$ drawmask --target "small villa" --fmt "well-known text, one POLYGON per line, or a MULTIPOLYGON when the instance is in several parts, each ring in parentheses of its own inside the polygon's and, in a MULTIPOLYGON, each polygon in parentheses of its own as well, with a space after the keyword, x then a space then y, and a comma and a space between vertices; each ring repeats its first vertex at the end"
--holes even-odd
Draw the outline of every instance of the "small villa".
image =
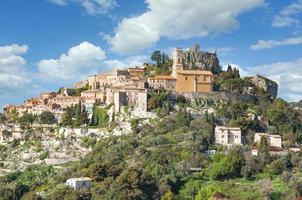
POLYGON ((73 188, 75 190, 89 190, 91 188, 92 184, 92 179, 88 177, 81 177, 79 178, 71 178, 66 181, 66 185, 68 185, 68 186, 73 188))

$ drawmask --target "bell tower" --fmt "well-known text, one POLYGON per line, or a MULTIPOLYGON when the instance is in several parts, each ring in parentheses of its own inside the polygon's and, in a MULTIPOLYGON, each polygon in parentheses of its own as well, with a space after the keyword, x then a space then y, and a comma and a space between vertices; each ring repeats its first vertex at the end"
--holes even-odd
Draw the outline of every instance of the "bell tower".
POLYGON ((175 48, 173 52, 173 59, 172 74, 171 74, 175 79, 176 77, 178 69, 179 70, 183 70, 183 60, 182 53, 183 53, 182 49, 178 48, 175 48))

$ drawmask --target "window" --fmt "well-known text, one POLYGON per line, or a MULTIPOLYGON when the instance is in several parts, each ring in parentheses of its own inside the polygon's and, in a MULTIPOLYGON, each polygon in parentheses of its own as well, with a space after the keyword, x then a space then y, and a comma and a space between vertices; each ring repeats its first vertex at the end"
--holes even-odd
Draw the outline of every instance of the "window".
POLYGON ((221 138, 224 138, 224 135, 222 135, 221 138))
POLYGON ((185 77, 185 80, 188 80, 188 77, 185 77))

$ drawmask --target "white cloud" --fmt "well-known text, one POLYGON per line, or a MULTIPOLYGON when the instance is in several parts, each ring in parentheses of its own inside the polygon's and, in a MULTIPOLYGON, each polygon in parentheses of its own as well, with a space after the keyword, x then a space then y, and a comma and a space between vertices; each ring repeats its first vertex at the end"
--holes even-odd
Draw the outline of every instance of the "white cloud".
POLYGON ((99 47, 92 44, 88 42, 83 42, 78 45, 70 48, 67 53, 63 53, 59 58, 46 59, 42 60, 38 63, 38 67, 40 79, 50 82, 65 84, 69 84, 79 80, 84 79, 88 76, 96 73, 109 71, 115 68, 122 68, 131 66, 140 65, 147 61, 148 57, 143 55, 141 56, 134 56, 119 60, 115 59, 106 59, 106 53, 99 47))
POLYGON ((29 48, 25 45, 21 45, 13 44, 12 45, 2 46, 0 46, 0 91, 4 93, 5 90, 16 89, 30 83, 31 82, 28 76, 27 77, 28 73, 26 66, 26 60, 22 57, 19 55, 26 53, 28 49, 29 48))
POLYGON ((77 80, 81 78, 86 75, 95 73, 97 70, 101 70, 103 61, 106 57, 105 52, 99 47, 92 44, 88 42, 82 42, 82 43, 69 49, 67 53, 62 54, 59 58, 55 59, 47 59, 41 60, 38 64, 38 68, 41 75, 46 78, 50 79, 65 80, 65 81, 72 80, 77 80))
POLYGON ((0 58, 7 58, 14 55, 19 55, 27 52, 28 51, 28 47, 27 45, 23 45, 11 44, 13 45, 0 46, 0 58))
POLYGON ((105 14, 110 10, 117 6, 116 0, 51 0, 49 1, 58 5, 63 6, 67 5, 70 3, 76 3, 83 7, 88 14, 94 16, 102 14, 105 14))
POLYGON ((55 4, 63 6, 63 5, 67 5, 67 0, 51 0, 49 1, 55 4))
POLYGON ((111 46, 111 48, 114 52, 123 53, 135 53, 152 46, 163 37, 175 39, 185 39, 193 37, 200 37, 212 34, 228 32, 239 26, 239 23, 236 18, 241 13, 261 5, 264 3, 264 0, 223 0, 193 0, 189 2, 186 0, 145 0, 148 6, 148 10, 142 14, 138 16, 123 19, 116 28, 113 36, 106 36, 105 38, 111 46))
POLYGON ((277 15, 275 16, 274 16, 272 24, 273 27, 283 27, 292 25, 296 25, 299 24, 299 20, 295 19, 291 17, 285 16, 281 16, 277 15))
POLYGON ((300 23, 300 21, 299 20, 292 17, 293 16, 301 12, 302 12, 302 0, 299 0, 283 8, 278 14, 273 17, 272 26, 275 27, 283 27, 292 25, 296 25, 300 23))
POLYGON ((139 55, 141 56, 131 56, 124 59, 120 60, 115 59, 109 60, 104 61, 104 65, 105 63, 108 67, 117 68, 126 68, 130 66, 140 66, 144 64, 145 62, 149 61, 149 57, 144 55, 139 55))
POLYGON ((293 38, 288 38, 281 40, 257 40, 259 41, 255 44, 251 46, 251 49, 256 50, 263 49, 267 49, 279 46, 290 45, 297 45, 302 44, 302 37, 291 37, 293 38))
POLYGON ((265 76, 277 82, 279 86, 279 95, 287 100, 292 101, 297 101, 302 99, 302 89, 301 91, 302 85, 302 58, 299 58, 296 60, 284 62, 278 62, 261 66, 251 67, 248 68, 249 74, 260 74, 265 76))

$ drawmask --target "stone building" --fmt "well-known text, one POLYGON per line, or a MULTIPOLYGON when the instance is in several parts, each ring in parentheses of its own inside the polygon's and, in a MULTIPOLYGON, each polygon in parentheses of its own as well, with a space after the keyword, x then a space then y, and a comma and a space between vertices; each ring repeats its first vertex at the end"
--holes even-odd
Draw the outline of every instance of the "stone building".
POLYGON ((106 86, 108 81, 107 80, 108 73, 103 73, 105 74, 101 74, 93 75, 88 77, 88 82, 89 86, 92 90, 99 89, 102 87, 106 86))
POLYGON ((52 104, 60 105, 61 108, 65 108, 73 106, 79 103, 81 99, 81 97, 77 96, 57 96, 57 97, 50 99, 49 98, 49 103, 52 104))
POLYGON ((168 75, 167 76, 161 75, 162 76, 158 75, 160 76, 150 77, 148 79, 148 83, 150 88, 158 89, 175 90, 176 86, 176 83, 177 79, 172 76, 168 75))
POLYGON ((6 104, 6 106, 5 104, 3 108, 3 112, 6 116, 10 111, 11 113, 14 109, 19 115, 20 116, 22 116, 24 112, 25 112, 30 108, 31 108, 30 106, 20 105, 12 105, 6 104))
POLYGON ((88 80, 81 80, 83 81, 79 81, 75 83, 74 88, 77 89, 85 87, 88 83, 89 84, 88 80))
POLYGON ((192 92, 203 93, 212 92, 213 90, 213 76, 212 72, 208 71, 204 71, 186 70, 178 70, 176 76, 177 80, 176 85, 176 91, 179 92, 192 92))
POLYGON ((180 48, 176 48, 173 53, 173 60, 172 73, 171 75, 177 80, 176 83, 175 91, 178 92, 190 92, 205 93, 212 92, 213 90, 213 74, 211 71, 203 70, 190 70, 184 69, 184 61, 183 52, 180 48))
POLYGON ((66 181, 66 185, 74 189, 75 190, 89 190, 92 186, 92 179, 88 177, 81 177, 79 178, 71 178, 67 180, 66 181))
POLYGON ((232 127, 219 126, 215 127, 215 140, 216 144, 220 144, 226 146, 239 145, 243 144, 241 142, 241 129, 237 127, 232 127))
POLYGON ((139 92, 138 92, 136 96, 136 100, 135 104, 134 111, 139 113, 143 113, 147 112, 147 108, 148 96, 148 92, 146 91, 141 91, 139 92))
POLYGON ((262 137, 267 137, 268 140, 271 147, 275 147, 282 148, 282 139, 280 135, 278 135, 267 133, 255 133, 254 142, 258 144, 260 141, 262 137))
POLYGON ((42 92, 44 93, 40 93, 39 97, 41 100, 53 98, 57 95, 56 94, 55 92, 42 92))
POLYGON ((147 91, 146 89, 142 89, 130 87, 110 87, 112 88, 107 88, 106 93, 107 94, 106 99, 106 104, 108 105, 112 103, 114 103, 115 108, 115 112, 120 112, 121 107, 126 106, 133 107, 136 109, 142 110, 146 110, 147 100, 147 91), (140 106, 140 108, 135 108, 136 106, 140 106))
POLYGON ((106 100, 106 92, 105 88, 102 88, 98 90, 88 90, 81 92, 81 100, 85 102, 86 101, 90 100, 94 100, 94 103, 99 104, 105 104, 106 100))
POLYGON ((143 77, 145 73, 145 69, 144 68, 136 67, 131 67, 133 68, 128 68, 129 75, 133 77, 143 77))

